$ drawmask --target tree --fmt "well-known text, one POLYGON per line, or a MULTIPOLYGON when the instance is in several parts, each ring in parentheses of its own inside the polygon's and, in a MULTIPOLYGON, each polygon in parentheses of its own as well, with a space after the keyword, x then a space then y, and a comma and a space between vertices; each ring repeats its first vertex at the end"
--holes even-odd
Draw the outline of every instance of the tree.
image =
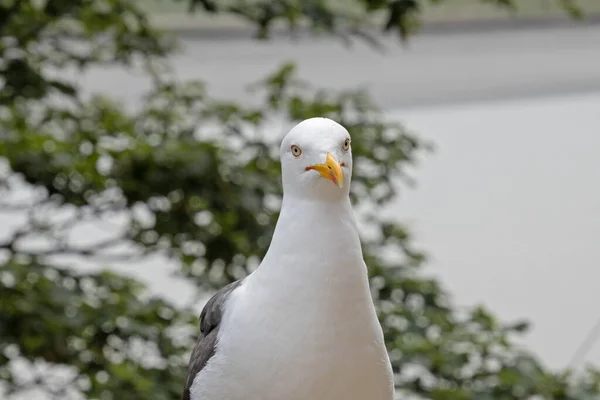
MULTIPOLYGON (((399 188, 393 183, 428 145, 395 124, 387 122, 365 93, 358 91, 326 92, 299 80, 293 65, 284 65, 256 86, 263 103, 252 107, 209 97, 201 82, 179 82, 167 69, 171 43, 148 23, 147 16, 127 0, 0 0, 0 211, 18 220, 0 240, 0 388, 6 397, 41 392, 54 399, 174 399, 181 393, 188 354, 197 333, 197 318, 190 308, 180 308, 148 293, 139 281, 107 270, 85 272, 72 266, 82 262, 122 262, 162 254, 177 262, 179 275, 194 283, 202 294, 245 274, 257 266, 269 243, 281 193, 277 155, 277 144, 259 134, 274 114, 292 122, 314 116, 328 116, 344 124, 352 134, 356 169, 351 195, 356 207, 383 206, 396 198, 399 188), (74 79, 56 71, 81 71, 106 64, 144 70, 153 87, 136 109, 127 109, 113 99, 83 93, 74 79), (74 238, 82 225, 108 220, 119 221, 104 239, 82 243, 74 238)), ((514 335, 526 330, 526 323, 502 324, 481 307, 465 313, 456 310, 438 281, 421 278, 418 268, 426 259, 412 244, 405 228, 372 212, 363 217, 376 234, 364 239, 364 253, 371 270, 373 292, 397 377, 398 392, 422 399, 526 399, 536 395, 546 399, 590 399, 600 395, 600 374, 591 370, 580 376, 546 371, 532 355, 512 344, 514 335)), ((190 4, 200 11, 232 13, 255 23, 265 38, 273 21, 284 20, 292 27, 303 22, 327 32, 342 35, 363 33, 363 16, 384 12, 387 26, 406 38, 418 21, 422 0, 356 1, 352 16, 324 1, 238 2, 236 6, 198 0, 190 4)), ((510 0, 494 0, 498 6, 512 7, 510 0)), ((569 1, 562 1, 568 11, 578 13, 569 1)))

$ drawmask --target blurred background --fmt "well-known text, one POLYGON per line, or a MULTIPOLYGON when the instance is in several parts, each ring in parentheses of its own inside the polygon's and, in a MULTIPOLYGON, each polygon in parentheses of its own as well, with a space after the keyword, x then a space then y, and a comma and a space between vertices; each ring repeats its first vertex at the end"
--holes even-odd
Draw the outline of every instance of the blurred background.
POLYGON ((599 281, 600 178, 600 0, 306 0, 251 1, 169 0, 0 0, 0 399, 179 399, 189 355, 198 331, 198 313, 215 289, 254 270, 268 247, 281 202, 278 142, 297 121, 315 116, 329 116, 346 126, 352 135, 355 166, 351 196, 360 222, 365 259, 370 269, 372 290, 394 367, 399 399, 600 399, 600 344, 600 300, 599 281))

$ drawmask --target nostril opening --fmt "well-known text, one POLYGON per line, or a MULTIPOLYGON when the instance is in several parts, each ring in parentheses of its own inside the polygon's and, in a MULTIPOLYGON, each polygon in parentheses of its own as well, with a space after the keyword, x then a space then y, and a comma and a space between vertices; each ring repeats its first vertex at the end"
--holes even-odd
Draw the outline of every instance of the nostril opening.
POLYGON ((346 166, 345 165, 345 163, 343 162, 339 165, 342 167, 346 166))

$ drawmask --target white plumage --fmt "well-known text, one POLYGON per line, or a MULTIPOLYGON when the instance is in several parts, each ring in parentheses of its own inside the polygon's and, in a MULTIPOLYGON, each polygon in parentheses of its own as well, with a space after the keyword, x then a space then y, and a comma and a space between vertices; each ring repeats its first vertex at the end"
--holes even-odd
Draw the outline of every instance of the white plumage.
POLYGON ((370 293, 366 266, 363 259, 357 227, 349 198, 352 160, 348 131, 336 122, 323 118, 313 118, 300 123, 287 134, 281 145, 281 158, 284 194, 281 211, 270 248, 258 269, 221 298, 220 316, 214 349, 204 366, 192 371, 190 394, 191 400, 392 400, 394 395, 392 370, 370 293))

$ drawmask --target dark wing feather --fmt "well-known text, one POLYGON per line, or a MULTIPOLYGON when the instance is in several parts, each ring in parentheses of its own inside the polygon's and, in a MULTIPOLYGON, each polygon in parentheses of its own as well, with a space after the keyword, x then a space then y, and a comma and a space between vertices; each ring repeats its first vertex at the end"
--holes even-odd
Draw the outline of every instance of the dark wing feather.
POLYGON ((226 286, 219 291, 207 302, 200 315, 200 334, 192 352, 188 368, 188 373, 183 394, 181 400, 190 400, 190 389, 194 380, 197 375, 204 367, 210 358, 214 355, 218 332, 219 327, 224 310, 224 306, 230 295, 243 281, 243 278, 226 286))

